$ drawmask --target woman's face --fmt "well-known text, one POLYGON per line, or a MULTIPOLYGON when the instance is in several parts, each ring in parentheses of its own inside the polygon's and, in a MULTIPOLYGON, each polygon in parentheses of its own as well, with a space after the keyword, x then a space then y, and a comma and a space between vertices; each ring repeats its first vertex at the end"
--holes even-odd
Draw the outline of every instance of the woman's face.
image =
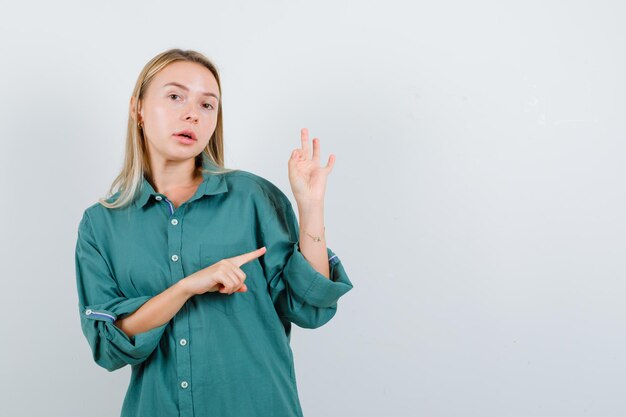
MULTIPOLYGON (((176 61, 163 68, 152 80, 140 103, 139 111, 151 158, 159 157, 164 160, 183 161, 197 156, 207 145, 216 127, 217 122, 219 89, 216 79, 208 69, 200 64, 184 61, 176 61)), ((131 110, 135 102, 131 99, 131 110)))

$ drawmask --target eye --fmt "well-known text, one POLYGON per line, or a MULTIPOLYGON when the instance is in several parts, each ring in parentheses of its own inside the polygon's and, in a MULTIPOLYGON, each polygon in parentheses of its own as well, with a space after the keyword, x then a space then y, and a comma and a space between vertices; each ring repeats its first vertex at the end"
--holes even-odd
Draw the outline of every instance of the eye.
POLYGON ((209 108, 213 109, 214 108, 212 104, 208 103, 206 103, 205 102, 204 107, 208 109, 209 108))
POLYGON ((168 97, 172 98, 173 97, 180 97, 176 94, 170 94, 168 97))

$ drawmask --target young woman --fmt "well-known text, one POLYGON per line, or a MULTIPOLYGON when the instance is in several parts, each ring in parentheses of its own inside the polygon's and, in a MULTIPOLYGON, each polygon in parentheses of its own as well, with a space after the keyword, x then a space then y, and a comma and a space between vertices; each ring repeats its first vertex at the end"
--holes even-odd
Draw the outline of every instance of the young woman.
POLYGON ((301 130, 301 147, 293 151, 288 162, 289 181, 299 210, 299 225, 289 199, 274 184, 250 172, 223 168, 222 93, 217 68, 204 56, 196 52, 171 49, 156 56, 142 69, 131 98, 124 167, 109 189, 110 196, 87 208, 79 225, 75 260, 81 328, 89 343, 95 362, 111 372, 128 364, 132 365, 131 380, 122 407, 122 417, 191 416, 285 417, 301 416, 290 339, 291 322, 303 328, 318 328, 335 316, 338 299, 353 287, 338 257, 325 245, 323 215, 325 186, 335 158, 331 155, 326 166, 320 166, 320 143, 314 138, 311 155, 307 129, 301 130))

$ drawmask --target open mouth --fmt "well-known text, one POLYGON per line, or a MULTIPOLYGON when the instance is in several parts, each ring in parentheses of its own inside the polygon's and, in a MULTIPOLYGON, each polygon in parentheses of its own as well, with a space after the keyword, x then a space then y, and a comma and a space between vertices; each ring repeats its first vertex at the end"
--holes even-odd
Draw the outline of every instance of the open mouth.
POLYGON ((197 140, 195 135, 193 131, 187 130, 183 131, 182 131, 175 134, 173 135, 180 137, 184 137, 193 140, 197 140))

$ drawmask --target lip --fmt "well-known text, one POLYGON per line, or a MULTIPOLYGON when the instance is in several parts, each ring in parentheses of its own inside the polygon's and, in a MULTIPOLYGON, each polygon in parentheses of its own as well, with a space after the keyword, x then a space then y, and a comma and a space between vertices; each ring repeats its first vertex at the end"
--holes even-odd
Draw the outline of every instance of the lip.
POLYGON ((174 133, 173 136, 179 137, 183 137, 183 138, 185 137, 181 135, 186 135, 190 136, 195 142, 197 140, 196 133, 191 130, 188 129, 174 133))

